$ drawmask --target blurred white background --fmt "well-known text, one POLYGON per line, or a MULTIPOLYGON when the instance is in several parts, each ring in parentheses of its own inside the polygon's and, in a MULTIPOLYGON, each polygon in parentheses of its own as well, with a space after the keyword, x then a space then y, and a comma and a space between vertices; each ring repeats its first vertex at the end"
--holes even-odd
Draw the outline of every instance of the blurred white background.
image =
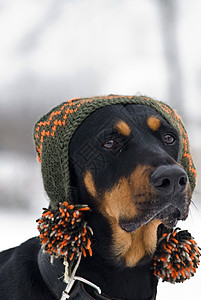
MULTIPOLYGON (((183 119, 189 133, 192 151, 198 170, 198 184, 188 220, 178 225, 190 231, 201 246, 201 187, 199 181, 201 166, 201 48, 201 4, 200 0, 84 0, 0 0, 0 232, 1 236, 0 250, 17 245, 37 233, 35 220, 41 215, 42 207, 47 207, 48 203, 43 189, 39 166, 36 160, 32 138, 32 129, 35 122, 54 106, 71 98, 111 94, 147 95, 166 102, 175 107, 183 119)), ((190 299, 200 299, 201 289, 201 270, 198 271, 194 278, 182 284, 173 285, 161 283, 159 286, 158 299, 190 299)))

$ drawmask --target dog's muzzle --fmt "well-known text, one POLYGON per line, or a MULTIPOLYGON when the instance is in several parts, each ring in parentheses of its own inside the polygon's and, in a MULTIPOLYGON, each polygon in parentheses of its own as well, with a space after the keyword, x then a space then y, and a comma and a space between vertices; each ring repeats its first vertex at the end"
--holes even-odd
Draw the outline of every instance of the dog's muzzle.
POLYGON ((155 192, 156 195, 154 200, 147 199, 147 204, 146 201, 142 203, 141 202, 140 213, 131 220, 125 220, 123 219, 119 220, 119 225, 124 231, 128 232, 132 232, 141 226, 147 224, 152 221, 157 219, 161 221, 166 227, 172 228, 176 225, 178 220, 185 220, 188 215, 189 206, 190 202, 190 195, 186 191, 189 183, 187 175, 183 168, 178 165, 162 165, 153 171, 150 176, 150 183, 155 192))

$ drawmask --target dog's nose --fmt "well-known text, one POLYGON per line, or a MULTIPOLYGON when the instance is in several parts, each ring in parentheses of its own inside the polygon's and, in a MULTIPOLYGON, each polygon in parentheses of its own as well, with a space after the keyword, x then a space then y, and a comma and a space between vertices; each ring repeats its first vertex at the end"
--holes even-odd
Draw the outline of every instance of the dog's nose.
POLYGON ((167 166, 163 165, 163 166, 158 167, 151 175, 150 179, 152 184, 157 191, 166 195, 173 194, 171 193, 176 194, 184 191, 187 185, 188 179, 186 172, 178 165, 171 165, 167 166))

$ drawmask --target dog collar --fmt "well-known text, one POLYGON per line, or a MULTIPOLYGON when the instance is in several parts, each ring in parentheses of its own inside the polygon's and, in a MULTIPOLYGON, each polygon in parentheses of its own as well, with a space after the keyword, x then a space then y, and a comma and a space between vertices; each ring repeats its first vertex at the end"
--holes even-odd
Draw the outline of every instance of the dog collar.
POLYGON ((64 277, 65 268, 63 264, 61 259, 54 259, 53 263, 50 260, 50 255, 44 252, 40 249, 38 256, 38 264, 41 275, 48 288, 56 299, 77 299, 90 300, 94 299, 101 300, 122 300, 115 298, 110 298, 103 294, 99 294, 98 291, 101 293, 101 290, 97 286, 90 282, 82 278, 77 276, 75 277, 76 281, 73 290, 68 293, 65 292, 66 287, 66 283, 63 281, 64 277), (89 293, 85 290, 84 283, 89 285, 94 288, 94 297, 88 294, 89 293))
MULTIPOLYGON (((67 299, 98 300, 122 300, 119 298, 113 298, 109 297, 105 294, 100 291, 98 292, 98 287, 90 282, 80 277, 76 276, 75 279, 77 279, 72 290, 68 295, 65 291, 66 287, 66 283, 63 281, 64 277, 65 268, 63 264, 61 259, 54 259, 53 263, 50 260, 50 255, 44 252, 40 249, 38 256, 38 264, 41 275, 44 281, 48 288, 56 299, 65 300, 63 299, 67 299), (93 292, 93 296, 88 293, 85 288, 85 284, 87 284, 94 288, 93 292)), ((156 295, 155 291, 153 296, 146 300, 156 300, 156 295)))

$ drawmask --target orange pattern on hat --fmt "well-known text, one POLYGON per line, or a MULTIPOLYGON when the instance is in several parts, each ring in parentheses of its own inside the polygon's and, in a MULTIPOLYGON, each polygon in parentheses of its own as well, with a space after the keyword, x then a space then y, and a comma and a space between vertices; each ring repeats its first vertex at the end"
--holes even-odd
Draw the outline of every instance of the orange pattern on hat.
MULTIPOLYGON (((36 149, 38 153, 38 161, 40 162, 41 155, 43 144, 44 138, 42 137, 46 136, 50 136, 54 137, 54 134, 57 129, 58 126, 65 126, 65 120, 67 119, 67 115, 70 114, 75 113, 78 109, 79 107, 85 103, 90 103, 94 101, 99 97, 95 98, 87 99, 74 98, 63 104, 59 111, 53 111, 47 121, 42 122, 42 121, 37 124, 35 138, 39 140, 40 140, 40 147, 36 146, 36 149), (41 125, 42 126, 49 126, 54 116, 61 115, 61 113, 66 107, 70 107, 65 110, 65 114, 63 117, 63 122, 59 119, 55 119, 54 123, 53 121, 52 131, 45 131, 45 128, 41 133, 41 138, 39 135, 41 125), (71 105, 73 107, 70 109, 71 105), (81 100, 82 102, 79 101, 81 100)), ((119 96, 107 96, 103 98, 109 100, 115 98, 119 98, 119 96)), ((128 98, 132 99, 134 97, 130 96, 126 96, 121 98, 128 98)))

